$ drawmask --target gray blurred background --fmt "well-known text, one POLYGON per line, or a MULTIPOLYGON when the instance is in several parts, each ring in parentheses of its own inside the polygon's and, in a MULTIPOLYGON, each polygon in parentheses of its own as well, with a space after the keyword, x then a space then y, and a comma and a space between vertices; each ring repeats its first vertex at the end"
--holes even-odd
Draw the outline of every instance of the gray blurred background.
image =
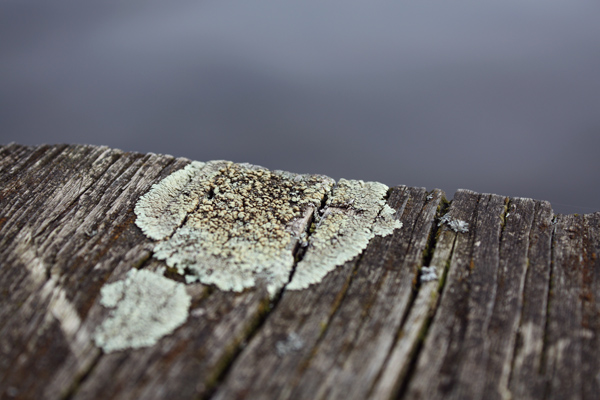
POLYGON ((582 213, 600 211, 600 21, 600 2, 579 0, 426 1, 280 0, 63 1, 0 0, 0 144, 82 143, 101 144, 132 151, 163 153, 199 160, 226 159, 303 173, 319 173, 332 176, 443 189, 451 198, 456 188, 549 200, 557 213, 582 213))

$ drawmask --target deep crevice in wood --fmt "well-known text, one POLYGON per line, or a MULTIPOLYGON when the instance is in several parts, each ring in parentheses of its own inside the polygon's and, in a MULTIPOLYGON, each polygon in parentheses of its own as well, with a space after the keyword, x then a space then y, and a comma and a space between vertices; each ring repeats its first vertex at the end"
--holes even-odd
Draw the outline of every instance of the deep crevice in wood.
MULTIPOLYGON (((470 278, 472 274, 472 269, 474 265, 474 259, 473 259, 475 250, 474 245, 477 233, 476 227, 478 222, 479 206, 484 195, 481 194, 477 196, 477 200, 474 208, 472 221, 469 225, 469 245, 468 243, 469 253, 468 257, 469 263, 467 277, 465 285, 467 289, 467 293, 466 302, 470 297, 472 283, 470 278)), ((467 323, 466 318, 461 321, 467 323)), ((466 333, 466 329, 465 331, 462 333, 466 333)), ((465 338, 461 338, 461 342, 462 340, 465 338)))
MULTIPOLYGON (((449 202, 443 210, 439 207, 432 222, 432 226, 429 232, 427 244, 423 252, 421 263, 421 268, 425 266, 429 266, 430 262, 433 257, 433 254, 440 230, 440 226, 437 225, 442 215, 442 213, 446 211, 449 206, 449 202)), ((416 269, 414 272, 415 275, 413 279, 414 284, 412 288, 411 297, 404 313, 398 330, 398 335, 404 327, 409 314, 412 309, 412 306, 418 294, 422 284, 420 275, 421 269, 416 269)), ((414 237, 414 233, 418 221, 421 217, 423 212, 427 206, 426 202, 422 208, 421 213, 415 222, 410 238, 414 237)), ((409 245, 409 248, 412 244, 412 239, 409 245)))
MULTIPOLYGON (((207 400, 213 397, 218 390, 220 385, 225 381, 229 372, 243 350, 245 345, 249 344, 265 323, 271 314, 273 314, 280 302, 286 290, 287 285, 291 282, 295 273, 297 266, 304 256, 307 250, 302 246, 299 240, 293 251, 294 263, 290 272, 287 284, 282 287, 270 301, 268 309, 264 314, 260 315, 256 324, 245 336, 240 344, 229 357, 221 372, 216 377, 214 383, 204 395, 198 397, 198 400, 207 400), (245 344, 243 347, 241 344, 245 344)), ((312 233, 311 227, 316 215, 324 209, 328 198, 332 195, 333 189, 332 187, 329 192, 324 195, 319 207, 314 209, 313 213, 306 226, 305 232, 307 233, 306 240, 308 241, 312 233)))
POLYGON ((243 350, 252 339, 260 330, 269 316, 275 309, 281 298, 281 290, 277 296, 276 300, 272 300, 260 308, 263 308, 255 317, 247 331, 242 336, 239 341, 232 343, 230 350, 225 352, 217 364, 214 371, 210 374, 206 382, 207 389, 204 393, 197 396, 196 400, 207 400, 211 399, 227 376, 235 362, 243 350))
MULTIPOLYGON (((507 215, 509 214, 509 210, 512 202, 510 198, 506 196, 504 203, 504 209, 500 217, 501 218, 500 233, 498 243, 499 254, 501 254, 502 250, 503 237, 505 230, 507 222, 507 215)), ((500 270, 499 267, 497 273, 499 274, 500 270)))
POLYGON ((455 234, 449 256, 444 267, 443 274, 440 278, 440 282, 437 289, 438 295, 435 305, 432 309, 431 313, 425 320, 422 330, 409 361, 408 368, 404 378, 398 389, 395 399, 398 400, 404 399, 406 395, 410 384, 413 379, 417 369, 417 363, 425 342, 428 336, 431 325, 438 311, 443 298, 443 294, 446 286, 452 258, 453 257, 458 236, 459 235, 455 234))
MULTIPOLYGON (((422 263, 422 266, 430 266, 431 261, 433 258, 435 247, 438 241, 439 237, 441 233, 440 218, 447 213, 450 207, 451 202, 446 199, 443 194, 441 200, 440 198, 440 203, 437 208, 436 213, 432 222, 432 229, 429 236, 427 245, 424 251, 422 263)), ((421 284, 420 276, 418 280, 418 286, 422 285, 421 284)), ((425 203, 424 207, 427 205, 425 203)))
MULTIPOLYGON (((333 186, 329 191, 325 193, 323 197, 319 206, 313 210, 313 212, 305 227, 306 239, 305 237, 304 242, 308 243, 314 231, 312 227, 316 219, 321 213, 325 209, 327 201, 333 194, 333 186)), ((282 287, 280 295, 282 296, 287 286, 292 280, 297 268, 297 266, 304 257, 308 248, 308 247, 303 246, 302 240, 298 240, 296 247, 293 251, 294 263, 290 272, 287 284, 282 287)))
MULTIPOLYGON (((442 196, 434 217, 431 223, 427 243, 422 255, 421 267, 429 266, 432 259, 439 236, 442 227, 438 225, 440 219, 447 211, 451 204, 442 196)), ((407 371, 399 378, 403 379, 397 383, 398 390, 395 397, 399 399, 403 396, 415 368, 418 357, 427 333, 430 322, 434 315, 439 303, 439 295, 438 299, 429 317, 424 321, 423 330, 419 340, 410 356, 407 371)), ((406 322, 410 314, 413 310, 413 306, 421 288, 420 269, 415 271, 414 286, 407 306, 402 317, 401 322, 396 332, 396 339, 392 345, 383 365, 387 365, 392 352, 402 332, 405 328, 406 322)), ((383 372, 382 368, 374 380, 368 395, 371 396, 383 372)), ((444 278, 440 277, 441 284, 437 287, 440 294, 443 289, 444 278)), ((423 205, 419 219, 428 205, 428 200, 423 205)), ((445 267, 444 277, 447 272, 445 267)), ((414 225, 416 226, 418 218, 414 225)))
MULTIPOLYGON (((473 365, 488 367, 486 392, 493 400, 496 387, 507 388, 514 398, 537 378, 533 398, 557 398, 569 393, 593 399, 598 385, 592 373, 597 369, 596 353, 599 349, 597 314, 600 245, 597 232, 600 214, 577 216, 553 216, 547 202, 527 203, 526 219, 518 226, 506 214, 521 210, 522 199, 509 199, 499 223, 502 198, 463 192, 460 198, 468 208, 457 207, 453 215, 470 223, 469 234, 457 234, 436 225, 445 208, 432 209, 426 218, 417 188, 403 189, 407 195, 393 204, 410 201, 410 217, 402 205, 407 230, 395 233, 394 238, 378 239, 330 280, 326 289, 288 292, 285 285, 271 304, 259 289, 231 295, 199 284, 190 289, 195 293, 189 323, 155 348, 105 355, 87 337, 103 317, 96 300, 103 282, 120 277, 130 268, 160 268, 134 223, 133 205, 140 194, 174 168, 182 168, 189 160, 130 153, 92 146, 0 146, 0 248, 3 279, 1 309, 3 320, 0 366, 0 397, 21 390, 20 395, 70 400, 95 398, 100 392, 116 398, 178 393, 205 390, 199 398, 207 398, 247 372, 268 358, 270 374, 277 371, 274 386, 267 389, 260 379, 235 386, 237 393, 279 393, 284 397, 288 388, 307 397, 312 386, 322 396, 346 394, 356 397, 387 398, 386 392, 403 399, 430 385, 451 396, 478 392, 468 378, 473 365), (275 345, 288 333, 306 334, 308 325, 314 333, 304 349, 283 357, 275 353, 275 345), (419 272, 410 270, 420 261, 421 265, 436 264, 440 276, 438 284, 419 282, 419 272), (81 320, 77 341, 59 313, 70 307, 81 320), (479 266, 490 265, 487 253, 499 251, 500 269, 483 274, 479 266), (447 337, 456 349, 442 355, 435 343, 447 337), (524 243, 517 249, 527 263, 511 264, 514 243, 524 243), (475 356, 473 351, 485 351, 490 342, 493 351, 488 358, 475 356), (487 238, 487 249, 478 251, 474 246, 483 238, 487 238), (499 328, 512 339, 497 342, 499 328), (476 334, 480 326, 486 326, 489 338, 476 334), (496 382, 497 365, 504 365, 504 374, 496 382), (504 326, 498 312, 511 312, 504 326), (505 271, 512 265, 519 269, 516 276, 505 271), (252 352, 245 352, 245 344, 258 344, 252 352), (468 314, 474 311, 477 325, 471 325, 468 314), (491 290, 497 291, 489 316, 491 290), (55 305, 60 292, 67 304, 55 305), (297 305, 313 312, 295 313, 297 305), (415 278, 415 287, 406 286, 410 276, 415 278), (445 331, 448 322, 454 323, 455 331, 445 331), (303 371, 295 369, 309 356, 303 371), (434 215, 431 228, 422 224, 434 215), (367 380, 360 371, 373 372, 367 380), (214 312, 209 317, 201 317, 206 310, 214 312), (501 352, 498 343, 509 343, 501 352), (389 384, 398 376, 398 387, 389 384), (409 333, 407 325, 420 328, 409 333), (441 373, 430 376, 427 368, 441 373), (346 373, 355 374, 349 384, 346 373), (276 392, 282 381, 285 391, 276 392), (284 371, 276 369, 287 361, 284 371), (512 282, 502 290, 502 282, 512 282), (541 244, 533 245, 534 236, 541 244)), ((290 274, 290 280, 304 254, 301 244, 293 250, 296 262, 290 274)))
MULTIPOLYGON (((365 253, 364 251, 352 261, 354 265, 353 266, 352 271, 349 275, 340 292, 337 296, 327 320, 327 323, 322 328, 310 354, 303 362, 299 369, 300 373, 304 371, 309 367, 324 339, 331 325, 332 320, 334 319, 341 307, 348 293, 350 287, 357 272, 360 263, 365 253)), ((294 376, 294 388, 301 378, 301 373, 294 376)))
POLYGON ((59 399, 64 400, 72 400, 76 394, 78 390, 85 382, 89 378, 100 361, 104 354, 102 351, 99 351, 92 362, 85 371, 82 371, 81 376, 75 377, 71 385, 65 394, 59 399))
MULTIPOLYGON (((44 227, 44 229, 36 234, 36 237, 40 236, 51 224, 54 221, 59 220, 69 213, 82 196, 94 186, 111 167, 123 157, 132 155, 127 153, 113 154, 107 154, 110 150, 107 149, 107 152, 102 153, 97 160, 104 156, 113 157, 113 159, 102 171, 98 172, 92 182, 70 203, 65 208, 56 218, 44 227)), ((79 376, 75 377, 70 388, 62 399, 65 400, 70 400, 76 395, 77 391, 91 375, 105 353, 100 350, 89 366, 79 376)), ((149 251, 146 255, 137 262, 131 265, 131 269, 141 269, 147 266, 152 260, 153 251, 149 251)), ((138 160, 144 157, 148 157, 141 154, 134 154, 133 157, 129 157, 127 163, 121 167, 116 179, 126 171, 138 160)), ((161 172, 173 164, 176 159, 172 159, 162 168, 161 172)), ((50 279, 50 274, 51 266, 47 269, 48 279, 50 279)))
MULTIPOLYGON (((376 295, 380 290, 381 286, 383 285, 387 278, 389 272, 386 268, 379 278, 372 293, 362 311, 360 321, 355 332, 354 338, 350 343, 354 343, 360 334, 363 326, 369 316, 369 311, 376 300, 376 295)), ((411 228, 411 233, 406 252, 403 256, 405 257, 409 252, 409 250, 413 245, 414 234, 417 228, 419 220, 426 205, 424 205, 421 209, 418 216, 415 219, 411 228)), ((403 216, 408 212, 410 208, 408 205, 411 201, 413 202, 417 201, 411 192, 408 197, 404 207, 404 212, 403 216)), ((388 242, 386 246, 382 252, 383 254, 387 253, 391 242, 388 242)), ((366 251, 366 248, 361 254, 360 259, 356 262, 356 267, 360 266, 360 261, 363 255, 366 251)), ((387 193, 385 199, 388 200, 392 190, 390 189, 387 193)), ((404 313, 402 318, 404 318, 409 313, 404 313)), ((418 274, 418 270, 413 272, 418 274)), ((373 385, 377 380, 375 378, 373 385)), ((400 263, 403 264, 404 260, 400 263)))

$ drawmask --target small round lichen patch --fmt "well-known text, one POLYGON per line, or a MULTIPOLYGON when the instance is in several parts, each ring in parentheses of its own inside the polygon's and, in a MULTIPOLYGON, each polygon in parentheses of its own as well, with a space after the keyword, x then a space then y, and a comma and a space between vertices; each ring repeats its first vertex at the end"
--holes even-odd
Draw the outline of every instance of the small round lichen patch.
POLYGON ((191 299, 185 289, 185 285, 166 278, 157 273, 145 270, 132 269, 128 273, 125 280, 106 285, 101 289, 101 305, 110 308, 115 308, 107 319, 96 329, 93 338, 97 346, 101 347, 106 353, 129 348, 137 348, 151 346, 157 343, 160 338, 171 333, 187 320, 191 299))
POLYGON ((136 223, 150 238, 161 240, 154 249, 154 256, 186 276, 186 281, 191 282, 197 280, 205 284, 213 284, 223 290, 241 291, 255 285, 258 279, 264 280, 271 295, 288 282, 294 262, 293 251, 303 233, 310 218, 334 183, 332 179, 317 175, 301 175, 278 171, 270 171, 260 167, 223 161, 211 161, 206 163, 194 163, 155 185, 149 193, 141 198, 134 210, 138 216, 136 223))

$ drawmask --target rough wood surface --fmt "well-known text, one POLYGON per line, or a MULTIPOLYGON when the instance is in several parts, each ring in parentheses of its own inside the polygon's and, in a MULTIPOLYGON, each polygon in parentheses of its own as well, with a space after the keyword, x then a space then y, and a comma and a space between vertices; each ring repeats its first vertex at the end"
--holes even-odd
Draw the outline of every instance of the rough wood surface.
MULTIPOLYGON (((323 398, 366 398, 385 364, 387 356, 395 341, 411 301, 423 252, 427 244, 436 210, 441 200, 441 192, 437 191, 429 201, 424 189, 401 187, 392 190, 388 203, 399 213, 403 228, 390 238, 374 238, 362 256, 330 274, 324 282, 309 292, 285 292, 279 305, 269 316, 264 326, 235 362, 225 381, 216 394, 217 399, 236 398, 240 396, 274 398, 310 399, 323 398), (284 354, 277 350, 277 343, 285 342, 292 335, 302 343, 301 347, 284 354)), ((402 364, 391 367, 400 370, 402 364)))
MULTIPOLYGON (((285 290, 272 299, 262 285, 237 294, 196 283, 185 286, 192 299, 188 321, 154 346, 105 354, 92 340, 93 331, 106 319, 109 311, 100 304, 100 289, 107 283, 119 281, 133 268, 158 270, 165 264, 152 258, 153 243, 135 224, 134 205, 153 185, 188 164, 189 160, 151 154, 126 153, 104 147, 59 145, 30 147, 11 144, 0 148, 0 397, 28 399, 160 398, 305 398, 408 399, 571 398, 594 399, 600 389, 600 309, 596 300, 600 294, 600 213, 581 215, 554 215, 548 202, 458 191, 449 204, 441 191, 400 186, 390 190, 387 201, 404 225, 389 236, 375 237, 361 254, 328 274, 323 281, 304 290, 285 290), (465 221, 469 230, 463 231, 450 221, 465 221)), ((302 259, 304 250, 299 249, 295 258, 302 259)))

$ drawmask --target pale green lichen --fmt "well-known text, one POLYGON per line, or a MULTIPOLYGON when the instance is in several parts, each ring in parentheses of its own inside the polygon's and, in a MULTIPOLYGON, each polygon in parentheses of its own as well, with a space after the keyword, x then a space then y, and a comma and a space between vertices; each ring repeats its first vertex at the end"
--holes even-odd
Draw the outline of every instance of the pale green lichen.
POLYGON ((211 179, 216 172, 204 163, 200 162, 192 162, 184 168, 173 173, 159 183, 152 186, 151 190, 140 198, 135 207, 134 211, 137 216, 137 224, 148 237, 157 240, 162 240, 172 235, 177 227, 179 227, 189 213, 197 207, 199 199, 207 192, 208 188, 202 183, 211 179), (198 179, 201 175, 205 179, 198 179))
POLYGON ((312 284, 320 282, 329 272, 360 254, 367 246, 369 242, 375 235, 386 236, 393 233, 393 230, 402 226, 401 222, 394 218, 395 211, 387 205, 385 199, 388 189, 386 185, 376 182, 367 182, 341 179, 328 200, 322 216, 319 219, 314 232, 310 237, 307 251, 304 257, 298 264, 292 280, 287 288, 293 290, 305 289, 312 284))
POLYGON ((104 307, 113 308, 109 316, 96 330, 93 337, 96 344, 106 352, 151 346, 157 343, 160 338, 171 333, 187 320, 191 297, 186 293, 185 285, 161 276, 161 271, 157 273, 146 270, 131 269, 128 273, 126 279, 104 286, 101 290, 101 298, 100 302, 104 307))
POLYGON ((156 185, 149 194, 141 198, 136 207, 137 225, 153 239, 163 239, 154 249, 155 258, 162 260, 182 274, 186 274, 186 282, 200 281, 205 284, 213 284, 223 290, 241 291, 255 285, 259 279, 265 283, 272 296, 288 281, 294 262, 293 251, 303 233, 310 218, 334 183, 332 179, 317 175, 301 175, 269 170, 247 164, 236 164, 224 161, 212 161, 190 167, 181 177, 156 185))
MULTIPOLYGON (((136 223, 148 237, 158 241, 153 255, 184 276, 186 283, 199 282, 215 285, 222 290, 242 291, 262 281, 272 296, 288 282, 294 263, 294 252, 297 246, 308 247, 289 286, 290 289, 302 289, 321 280, 329 271, 360 254, 375 235, 386 236, 402 225, 384 199, 389 188, 381 183, 341 180, 332 191, 335 182, 330 178, 318 175, 301 175, 269 170, 247 164, 236 164, 224 161, 213 161, 205 163, 194 162, 164 179, 139 200, 135 207, 136 223), (325 208, 320 215, 314 213, 330 192, 325 208), (307 236, 307 228, 313 217, 315 229, 307 236)), ((101 289, 101 306, 114 309, 93 335, 94 342, 106 352, 154 345, 162 337, 171 333, 187 320, 191 299, 185 290, 185 285, 164 277, 163 272, 132 269, 124 280, 106 285, 101 289)), ((297 337, 292 336, 278 345, 280 354, 301 347, 302 343, 297 337)))
POLYGON ((423 282, 427 282, 435 280, 438 280, 439 278, 436 271, 436 267, 434 266, 423 266, 420 271, 420 281, 423 282))
POLYGON ((389 235, 393 233, 394 229, 401 228, 402 223, 395 218, 396 212, 388 205, 386 203, 380 213, 376 219, 373 227, 373 231, 374 235, 383 237, 389 235))
POLYGON ((298 245, 308 247, 303 259, 299 263, 289 288, 302 289, 321 280, 329 271, 358 255, 375 235, 386 236, 401 226, 393 210, 385 202, 388 186, 377 182, 367 182, 341 179, 332 192, 334 181, 330 178, 318 175, 301 175, 280 171, 270 171, 261 167, 222 161, 212 161, 205 163, 195 162, 166 178, 140 199, 134 210, 138 216, 136 223, 146 235, 159 241, 154 250, 154 256, 185 276, 186 283, 199 282, 216 286, 222 290, 241 291, 263 281, 272 296, 287 283, 294 265, 294 250, 298 245), (315 229, 307 239, 306 228, 325 197, 331 192, 322 215, 315 215, 315 229))
POLYGON ((457 219, 451 217, 449 213, 448 213, 441 217, 439 221, 438 226, 445 224, 451 229, 455 232, 460 233, 467 233, 469 228, 469 224, 465 221, 457 219))

